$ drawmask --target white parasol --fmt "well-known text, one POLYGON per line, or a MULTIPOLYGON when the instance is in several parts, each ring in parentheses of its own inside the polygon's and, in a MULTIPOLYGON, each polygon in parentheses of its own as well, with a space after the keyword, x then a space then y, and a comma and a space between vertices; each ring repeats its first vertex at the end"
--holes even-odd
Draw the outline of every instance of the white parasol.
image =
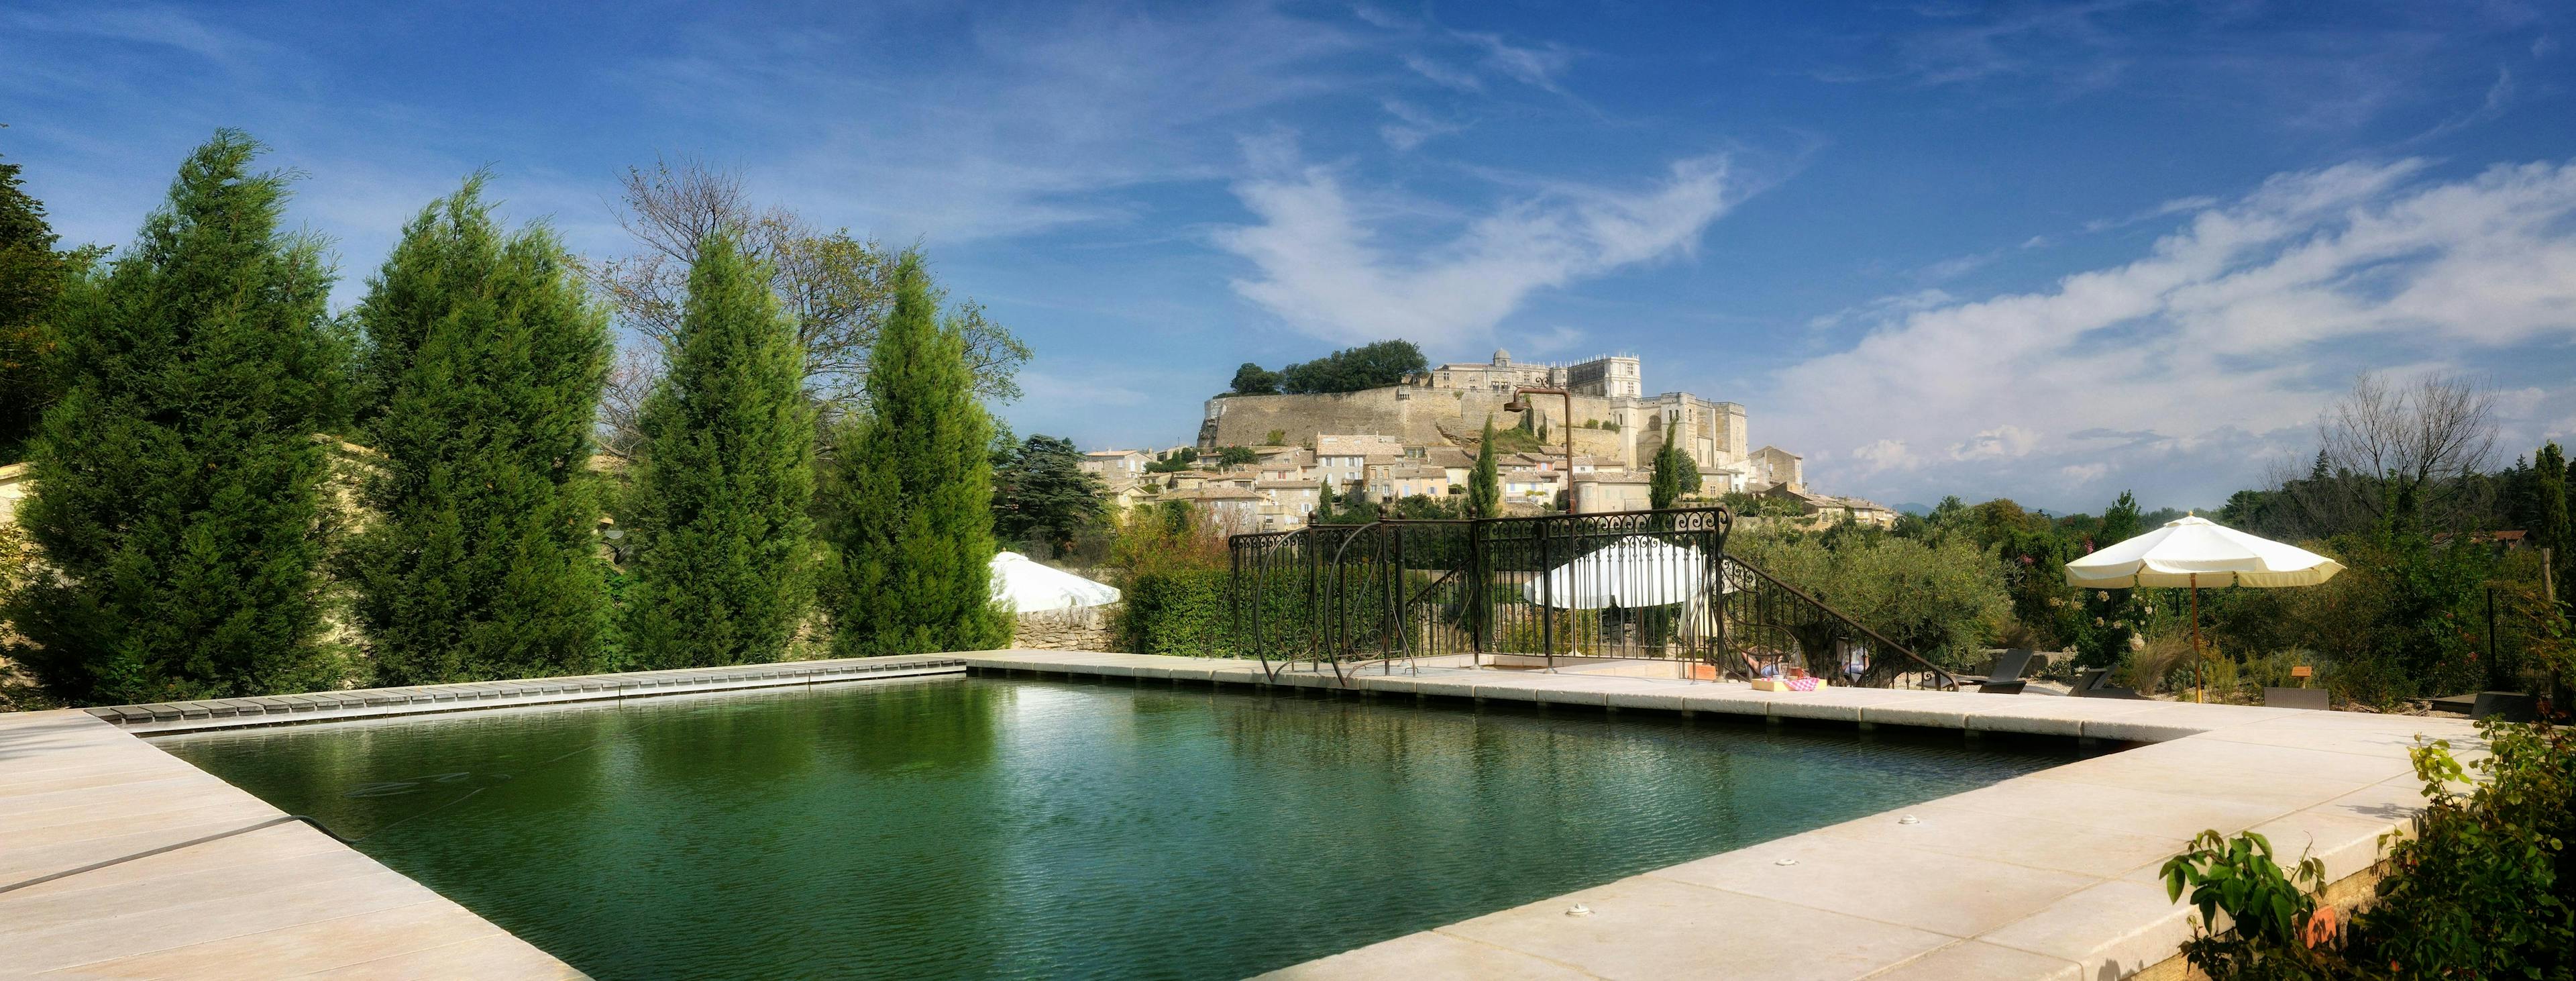
POLYGON ((2188 516, 2065 564, 2066 580, 2073 586, 2097 589, 2152 587, 2192 589, 2191 610, 2196 679, 2201 646, 2198 628, 2197 589, 2202 586, 2237 586, 2259 588, 2306 586, 2324 583, 2345 569, 2333 559, 2293 546, 2237 531, 2195 516, 2188 516))

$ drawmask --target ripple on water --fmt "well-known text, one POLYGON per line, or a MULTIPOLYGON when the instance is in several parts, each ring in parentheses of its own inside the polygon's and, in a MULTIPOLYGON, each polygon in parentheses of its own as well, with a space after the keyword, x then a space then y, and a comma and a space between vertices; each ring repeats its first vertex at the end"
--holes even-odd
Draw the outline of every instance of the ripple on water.
POLYGON ((163 740, 162 746, 291 812, 313 814, 343 832, 387 829, 361 848, 599 978, 946 977, 1236 978, 1666 865, 1979 786, 2064 761, 2064 753, 1836 730, 1779 730, 1651 715, 1461 708, 1074 683, 949 679, 574 708, 247 731, 163 740))

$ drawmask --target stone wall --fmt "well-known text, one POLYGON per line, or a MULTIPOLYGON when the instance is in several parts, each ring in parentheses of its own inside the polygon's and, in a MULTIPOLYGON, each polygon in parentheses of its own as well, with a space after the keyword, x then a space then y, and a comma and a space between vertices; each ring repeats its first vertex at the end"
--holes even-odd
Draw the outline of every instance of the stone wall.
POLYGON ((1111 616, 1116 604, 1023 614, 1017 616, 1012 648, 1019 649, 1107 652, 1116 652, 1115 638, 1111 630, 1111 616))
MULTIPOLYGON (((1311 445, 1318 434, 1371 434, 1397 437, 1409 446, 1449 445, 1478 436, 1489 414, 1499 429, 1518 426, 1520 415, 1503 410, 1509 393, 1400 386, 1336 394, 1241 396, 1209 400, 1201 433, 1200 448, 1263 445, 1273 430, 1282 431, 1286 445, 1311 445)), ((1645 413, 1616 406, 1610 398, 1578 396, 1573 398, 1575 452, 1616 459, 1631 466, 1638 465, 1636 437, 1645 413), (1619 431, 1579 428, 1588 420, 1621 423, 1619 431)), ((1562 439, 1564 401, 1555 395, 1531 398, 1540 420, 1548 426, 1551 445, 1562 439)))

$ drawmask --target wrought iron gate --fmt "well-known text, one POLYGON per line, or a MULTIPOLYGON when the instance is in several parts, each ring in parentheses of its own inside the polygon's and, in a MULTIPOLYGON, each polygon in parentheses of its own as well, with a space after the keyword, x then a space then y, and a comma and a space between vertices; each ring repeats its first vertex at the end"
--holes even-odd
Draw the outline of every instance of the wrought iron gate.
POLYGON ((1229 541, 1228 646, 1254 652, 1271 672, 1302 661, 1345 678, 1350 670, 1453 656, 1480 665, 1553 669, 1569 658, 1691 661, 1693 676, 1748 678, 1794 666, 1847 685, 1954 688, 1949 674, 1809 595, 1726 553, 1733 514, 1723 507, 1468 520, 1397 520, 1233 536, 1229 541))

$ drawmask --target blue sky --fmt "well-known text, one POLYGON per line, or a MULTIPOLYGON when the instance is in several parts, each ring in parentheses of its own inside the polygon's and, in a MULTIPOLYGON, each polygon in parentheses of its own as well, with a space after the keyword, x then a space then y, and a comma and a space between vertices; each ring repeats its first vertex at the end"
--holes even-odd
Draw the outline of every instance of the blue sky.
POLYGON ((605 203, 619 169, 667 153, 740 168, 757 197, 887 241, 921 241, 956 292, 979 298, 1037 349, 1011 424, 1096 446, 1182 443, 1240 361, 1277 365, 1389 335, 1417 340, 1435 360, 1483 359, 1498 344, 1534 361, 1617 351, 1645 355, 1649 387, 1746 403, 1754 439, 1806 455, 1811 484, 1894 503, 2006 495, 2055 510, 2095 510, 2126 487, 2151 505, 2209 505, 2311 451, 2316 415, 2361 370, 2467 372, 2498 390, 2506 457, 2576 424, 2576 33, 2565 5, 2505 3, 2176 3, 1832 5, 1071 3, 622 5, 262 3, 148 6, 18 0, 0 11, 0 141, 70 240, 114 244, 128 238, 186 150, 218 126, 244 127, 275 147, 270 163, 304 173, 293 217, 337 241, 348 303, 407 215, 486 164, 513 217, 548 219, 586 253, 624 250, 605 203))

